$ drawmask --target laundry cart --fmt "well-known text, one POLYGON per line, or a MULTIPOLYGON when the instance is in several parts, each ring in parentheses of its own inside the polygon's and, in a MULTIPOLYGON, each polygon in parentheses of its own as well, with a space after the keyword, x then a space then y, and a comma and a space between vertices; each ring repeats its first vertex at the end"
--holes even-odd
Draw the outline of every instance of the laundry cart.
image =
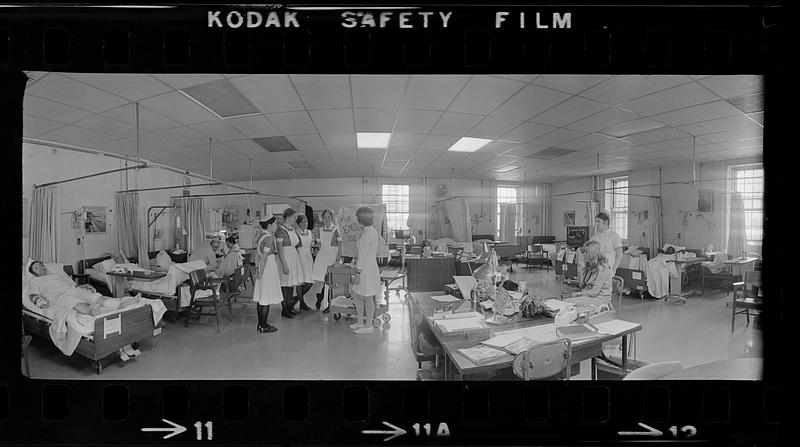
MULTIPOLYGON (((333 316, 334 320, 339 320, 342 315, 349 315, 357 318, 356 308, 352 298, 350 289, 357 279, 360 272, 354 267, 344 264, 336 264, 328 267, 326 281, 330 303, 330 312, 333 316)), ((372 323, 373 327, 378 328, 385 322, 389 322, 391 317, 388 311, 388 300, 383 303, 379 302, 380 295, 374 296, 376 311, 372 323)))

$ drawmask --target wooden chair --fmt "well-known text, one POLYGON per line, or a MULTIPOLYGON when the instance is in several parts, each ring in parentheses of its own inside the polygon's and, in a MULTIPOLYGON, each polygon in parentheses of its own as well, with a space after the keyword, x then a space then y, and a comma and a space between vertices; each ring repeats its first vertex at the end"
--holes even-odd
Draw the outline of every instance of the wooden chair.
POLYGON ((229 320, 232 320, 232 301, 236 301, 241 294, 240 288, 246 283, 247 275, 246 277, 247 271, 246 264, 244 264, 235 269, 233 274, 223 279, 220 285, 220 301, 226 302, 229 312, 229 320))
POLYGON ((21 347, 21 356, 23 360, 25 371, 24 373, 26 377, 30 377, 29 355, 27 351, 29 345, 33 337, 29 335, 25 335, 24 325, 22 326, 21 347))
POLYGON ((532 244, 528 245, 528 249, 526 253, 526 264, 525 269, 527 270, 531 268, 534 263, 538 264, 540 270, 544 264, 549 271, 549 253, 543 249, 542 245, 538 244, 532 244))
POLYGON ((762 298, 757 295, 762 286, 760 271, 747 271, 745 274, 745 280, 733 283, 733 297, 731 305, 732 310, 731 321, 731 332, 734 331, 736 315, 744 313, 747 318, 747 324, 750 325, 750 310, 755 310, 761 313, 763 302, 762 298))
POLYGON ((220 333, 219 308, 220 297, 217 293, 217 283, 223 282, 225 279, 214 279, 206 277, 206 271, 201 269, 190 272, 190 287, 191 301, 184 325, 188 327, 189 318, 193 310, 197 310, 196 320, 205 315, 215 315, 217 332, 220 333), (198 290, 208 290, 212 292, 212 295, 207 297, 196 297, 198 290), (210 306, 214 309, 213 313, 203 313, 203 309, 210 306))
MULTIPOLYGON (((251 264, 252 253, 245 253, 242 258, 242 262, 245 267, 244 278, 249 279, 253 287, 255 286, 255 280, 256 282, 255 274, 254 270, 258 267, 251 264)), ((244 284, 246 285, 246 281, 244 284)))
POLYGON ((614 276, 612 279, 612 295, 617 295, 617 299, 618 303, 614 310, 618 313, 620 313, 622 308, 622 298, 624 286, 624 279, 619 276, 614 276))
POLYGON ((678 361, 666 361, 650 364, 636 369, 622 378, 623 381, 634 380, 656 380, 668 374, 678 371, 682 369, 682 364, 678 361))
POLYGON ((521 246, 517 245, 497 245, 493 247, 498 257, 498 265, 508 265, 508 271, 513 273, 513 262, 517 260, 517 256, 525 253, 525 248, 521 246))
POLYGON ((538 380, 548 378, 562 378, 568 380, 571 373, 571 341, 567 338, 563 338, 555 341, 537 345, 517 355, 514 360, 512 368, 515 375, 520 378, 526 381, 531 380, 538 380))

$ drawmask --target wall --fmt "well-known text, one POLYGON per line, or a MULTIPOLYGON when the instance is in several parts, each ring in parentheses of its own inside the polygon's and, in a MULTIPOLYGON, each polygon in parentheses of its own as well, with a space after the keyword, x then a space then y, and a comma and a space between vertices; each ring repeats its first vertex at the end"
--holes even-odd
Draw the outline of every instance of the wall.
MULTIPOLYGON (((715 248, 725 248, 727 244, 726 236, 728 189, 727 172, 730 166, 761 162, 757 158, 697 163, 698 187, 693 186, 689 183, 692 179, 692 163, 670 166, 661 168, 661 187, 659 188, 659 168, 636 170, 601 177, 601 185, 605 185, 605 178, 627 175, 629 180, 629 194, 660 196, 662 205, 662 243, 671 243, 689 248, 705 248, 708 244, 713 244, 715 248), (698 213, 698 187, 708 188, 713 191, 713 211, 698 213), (670 184, 675 182, 683 182, 679 184, 670 184)), ((560 202, 565 208, 579 210, 575 216, 580 223, 583 208, 575 201, 576 199, 588 199, 591 195, 588 193, 570 195, 565 197, 556 197, 563 192, 585 191, 591 189, 591 177, 553 184, 554 203, 560 202)), ((643 232, 647 228, 639 222, 638 213, 648 208, 649 200, 647 197, 629 196, 628 242, 630 245, 646 245, 647 236, 643 236, 643 232)), ((557 205, 553 208, 553 228, 556 229, 557 238, 564 234, 562 213, 557 205)), ((600 194, 601 208, 605 208, 605 194, 600 194)))
POLYGON ((565 211, 575 211, 575 221, 574 225, 583 226, 591 226, 593 221, 593 216, 587 216, 587 206, 586 202, 579 202, 579 200, 592 200, 592 194, 588 192, 592 187, 592 179, 589 177, 579 179, 556 183, 552 185, 552 192, 551 233, 556 236, 556 240, 566 240, 565 211))

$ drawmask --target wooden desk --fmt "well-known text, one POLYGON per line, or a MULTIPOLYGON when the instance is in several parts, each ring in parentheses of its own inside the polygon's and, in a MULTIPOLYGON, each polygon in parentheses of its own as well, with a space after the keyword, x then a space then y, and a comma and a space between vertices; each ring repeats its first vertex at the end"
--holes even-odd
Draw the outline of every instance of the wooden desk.
MULTIPOLYGON (((514 359, 514 355, 508 354, 483 365, 477 365, 459 353, 458 349, 473 347, 492 337, 497 333, 517 329, 552 323, 552 318, 527 319, 519 321, 513 320, 507 324, 501 325, 488 325, 488 328, 471 330, 460 333, 444 335, 434 324, 433 315, 436 308, 443 307, 460 303, 441 303, 431 298, 439 292, 411 294, 411 299, 414 299, 423 315, 425 320, 445 353, 445 379, 449 380, 453 373, 459 374, 460 378, 467 376, 511 367, 514 359)), ((572 359, 575 365, 583 360, 592 359, 602 353, 602 344, 621 337, 622 341, 622 363, 624 371, 628 368, 627 336, 632 333, 641 330, 643 326, 639 325, 624 333, 600 336, 590 339, 574 342, 572 346, 572 359)))
POLYGON ((684 292, 682 289, 684 285, 688 284, 688 276, 686 273, 686 267, 701 264, 706 259, 699 257, 681 260, 669 260, 667 261, 675 264, 679 277, 675 280, 670 276, 670 293, 665 297, 665 301, 670 298, 678 299, 685 303, 688 298, 692 296, 701 293, 694 290, 688 290, 684 292))
POLYGON ((155 272, 143 272, 139 271, 137 272, 120 273, 108 272, 107 275, 110 279, 113 297, 119 298, 123 297, 126 291, 127 281, 133 280, 146 281, 153 281, 165 277, 167 273, 155 272))
POLYGON ((454 282, 453 277, 456 273, 455 268, 455 258, 451 255, 440 257, 432 257, 422 258, 416 255, 406 255, 406 264, 408 291, 412 292, 417 291, 442 291, 444 285, 449 284, 454 282))
POLYGON ((659 378, 667 380, 760 380, 763 362, 763 358, 743 358, 737 359, 719 361, 702 364, 687 368, 671 373, 659 378))

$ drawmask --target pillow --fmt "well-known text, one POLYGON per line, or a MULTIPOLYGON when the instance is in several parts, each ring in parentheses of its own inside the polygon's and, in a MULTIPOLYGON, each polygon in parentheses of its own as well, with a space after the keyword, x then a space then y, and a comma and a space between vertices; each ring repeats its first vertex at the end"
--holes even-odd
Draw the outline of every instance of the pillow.
POLYGON ((68 280, 72 282, 72 278, 64 271, 64 264, 60 263, 44 263, 45 267, 48 273, 56 275, 68 280))
POLYGON ((106 273, 112 271, 116 265, 116 261, 112 259, 107 259, 97 263, 91 267, 103 273, 106 273))
POLYGON ((174 263, 169 255, 166 251, 162 250, 156 255, 155 259, 156 263, 156 267, 167 269, 174 263))

